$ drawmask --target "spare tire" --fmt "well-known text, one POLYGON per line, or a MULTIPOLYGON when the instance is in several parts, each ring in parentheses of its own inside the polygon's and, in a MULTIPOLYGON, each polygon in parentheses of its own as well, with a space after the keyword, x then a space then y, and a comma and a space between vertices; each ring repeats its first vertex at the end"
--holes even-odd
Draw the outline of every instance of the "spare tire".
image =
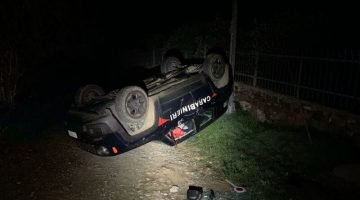
POLYGON ((162 63, 161 66, 161 73, 163 73, 163 74, 174 70, 178 68, 177 67, 181 66, 181 62, 179 58, 172 56, 167 57, 162 63))
POLYGON ((213 53, 215 54, 208 54, 203 63, 203 72, 213 81, 214 85, 218 88, 224 87, 228 82, 229 78, 229 67, 225 62, 223 57, 222 55, 213 53))
POLYGON ((129 134, 135 133, 143 127, 147 114, 149 105, 148 100, 147 94, 141 87, 135 86, 129 86, 122 88, 119 92, 116 97, 115 104, 115 109, 120 121, 127 130, 128 130, 129 134))
POLYGON ((101 96, 105 94, 104 90, 99 86, 94 84, 89 84, 79 88, 76 92, 75 97, 75 104, 78 106, 82 106, 86 105, 90 102, 96 97, 101 96))

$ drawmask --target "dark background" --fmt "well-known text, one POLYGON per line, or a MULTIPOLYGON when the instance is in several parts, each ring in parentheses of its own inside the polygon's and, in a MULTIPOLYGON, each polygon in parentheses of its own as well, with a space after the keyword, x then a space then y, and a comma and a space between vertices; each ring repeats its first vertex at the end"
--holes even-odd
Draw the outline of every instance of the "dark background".
MULTIPOLYGON (((98 168, 96 162, 83 162, 76 157, 81 155, 69 150, 67 140, 56 140, 65 137, 63 121, 67 111, 73 102, 76 89, 85 84, 99 84, 106 92, 130 84, 139 83, 143 78, 160 71, 159 66, 163 57, 169 49, 177 48, 188 57, 203 58, 206 51, 214 47, 221 49, 229 56, 230 36, 230 26, 232 10, 232 0, 136 1, 126 1, 50 0, 0 0, 0 143, 2 147, 0 170, 5 168, 4 185, 12 188, 2 187, 10 196, 22 193, 30 199, 34 193, 32 187, 26 190, 28 185, 52 190, 64 185, 48 183, 59 177, 72 177, 74 173, 57 169, 65 169, 74 164, 77 171, 86 165, 86 169, 98 168), (15 94, 15 102, 9 101, 1 96, 1 89, 8 89, 8 94, 15 94), (2 79, 9 69, 15 70, 13 76, 2 79), (150 62, 153 57, 157 57, 156 62, 150 62), (59 137, 47 138, 58 133, 59 137), (8 62, 17 60, 16 64, 8 62)), ((358 5, 338 1, 337 3, 324 2, 287 1, 289 2, 238 1, 237 53, 244 53, 236 59, 250 65, 249 70, 239 64, 235 66, 240 72, 248 70, 247 75, 252 75, 254 66, 252 62, 247 63, 245 53, 261 52, 259 53, 301 57, 316 57, 360 61, 358 20, 359 16, 358 5)), ((307 86, 328 91, 331 86, 341 82, 345 90, 340 92, 353 92, 353 96, 359 97, 359 64, 343 65, 323 63, 304 63, 302 78, 311 84, 307 86), (339 77, 341 81, 332 80, 339 77), (321 76, 326 78, 319 81, 321 76)), ((292 69, 284 59, 262 59, 259 63, 259 76, 274 75, 273 79, 293 83, 294 78, 288 74, 296 75, 297 65, 292 69), (277 63, 285 63, 283 68, 277 63)), ((295 143, 288 138, 280 141, 277 136, 265 143, 258 133, 267 132, 268 127, 260 126, 249 132, 259 140, 251 148, 265 147, 258 152, 266 151, 273 140, 275 156, 261 156, 259 164, 277 162, 279 148, 295 143)), ((325 156, 318 160, 317 154, 299 154, 300 158, 308 156, 321 162, 329 157, 333 157, 329 148, 342 155, 343 149, 327 145, 326 139, 313 137, 314 146, 306 124, 306 133, 298 135, 310 140, 311 148, 325 156), (324 141, 324 151, 318 147, 316 141, 324 141)), ((313 180, 303 180, 295 176, 293 181, 317 191, 320 186, 313 187, 313 180)), ((351 104, 342 100, 348 111, 359 110, 358 101, 351 104)), ((288 155, 286 152, 286 164, 278 163, 281 168, 281 177, 288 173, 288 155)), ((253 120, 249 121, 245 120, 245 129, 255 126, 253 120)), ((272 171, 264 170, 266 176, 280 178, 272 171)), ((236 163, 227 165, 239 173, 236 163)), ((330 195, 334 192, 326 187, 321 189, 330 195)), ((316 102, 316 98, 301 98, 316 102)), ((272 183, 261 180, 261 185, 272 183)), ((324 99, 316 92, 313 96, 324 99)), ((341 146, 343 141, 334 140, 341 146)), ((252 160, 254 151, 249 151, 252 160)), ((240 141, 248 141, 239 136, 240 141)), ((79 184, 87 187, 87 182, 79 184)), ((330 127, 327 122, 322 126, 330 127)), ((288 107, 281 105, 284 110, 288 107)), ((346 195, 353 193, 346 191, 346 195)))
MULTIPOLYGON (((197 48, 201 49, 200 43, 191 43, 195 41, 205 41, 210 49, 212 45, 221 47, 228 53, 230 40, 229 35, 232 7, 232 1, 155 1, 107 2, 76 0, 72 1, 47 1, 7 0, 0 3, 1 22, 0 47, 2 51, 13 47, 18 55, 19 67, 23 74, 19 81, 16 102, 21 105, 30 102, 48 103, 54 97, 68 106, 74 92, 79 86, 89 83, 97 83, 108 89, 116 88, 150 74, 150 70, 143 70, 138 61, 152 56, 151 51, 156 48, 161 57, 167 49, 181 47, 181 50, 190 51, 197 48)), ((358 39, 357 22, 358 16, 356 6, 348 4, 315 3, 295 2, 288 3, 238 2, 238 51, 248 51, 258 49, 275 53, 317 55, 320 48, 354 48, 359 46, 358 39)))

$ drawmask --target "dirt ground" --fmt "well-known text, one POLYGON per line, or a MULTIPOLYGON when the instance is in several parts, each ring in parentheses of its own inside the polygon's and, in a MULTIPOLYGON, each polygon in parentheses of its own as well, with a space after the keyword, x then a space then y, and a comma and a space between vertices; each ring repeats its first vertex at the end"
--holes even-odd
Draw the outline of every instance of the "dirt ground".
POLYGON ((157 142, 152 142, 121 155, 113 157, 100 157, 81 150, 71 138, 70 139, 60 127, 52 130, 47 130, 47 137, 25 142, 17 142, 1 149, 0 166, 0 199, 5 200, 35 199, 58 200, 96 200, 100 199, 105 200, 149 199, 159 200, 174 199, 178 200, 186 199, 186 192, 190 184, 213 189, 220 194, 230 192, 232 188, 224 181, 216 177, 213 171, 216 167, 213 163, 206 163, 194 147, 189 147, 185 142, 173 147, 157 142))

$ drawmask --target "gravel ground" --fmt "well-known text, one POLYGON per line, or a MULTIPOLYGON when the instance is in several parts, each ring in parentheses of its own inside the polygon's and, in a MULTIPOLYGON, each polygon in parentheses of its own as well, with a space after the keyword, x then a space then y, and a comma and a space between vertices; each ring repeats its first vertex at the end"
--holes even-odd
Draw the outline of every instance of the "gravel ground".
POLYGON ((215 165, 203 160, 195 147, 189 147, 185 142, 174 147, 168 146, 160 142, 152 142, 133 150, 115 157, 100 157, 84 151, 79 148, 74 141, 69 138, 61 128, 45 131, 46 137, 25 142, 17 142, 9 145, 1 151, 0 164, 0 199, 5 200, 35 199, 58 200, 86 200, 100 199, 105 200, 149 199, 159 200, 174 199, 178 200, 186 199, 186 192, 190 184, 214 189, 217 194, 231 194, 231 188, 225 181, 218 178, 214 174, 215 165))

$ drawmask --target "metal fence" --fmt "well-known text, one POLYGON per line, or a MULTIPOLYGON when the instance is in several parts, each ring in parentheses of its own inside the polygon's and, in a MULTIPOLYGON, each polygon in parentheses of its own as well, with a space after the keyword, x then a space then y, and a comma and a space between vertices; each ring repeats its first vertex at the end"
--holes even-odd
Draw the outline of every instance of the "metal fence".
POLYGON ((285 95, 339 109, 349 111, 356 114, 360 114, 360 61, 358 57, 350 59, 337 59, 313 57, 276 55, 271 54, 259 53, 241 53, 237 55, 235 74, 235 81, 255 87, 271 91, 285 95))

